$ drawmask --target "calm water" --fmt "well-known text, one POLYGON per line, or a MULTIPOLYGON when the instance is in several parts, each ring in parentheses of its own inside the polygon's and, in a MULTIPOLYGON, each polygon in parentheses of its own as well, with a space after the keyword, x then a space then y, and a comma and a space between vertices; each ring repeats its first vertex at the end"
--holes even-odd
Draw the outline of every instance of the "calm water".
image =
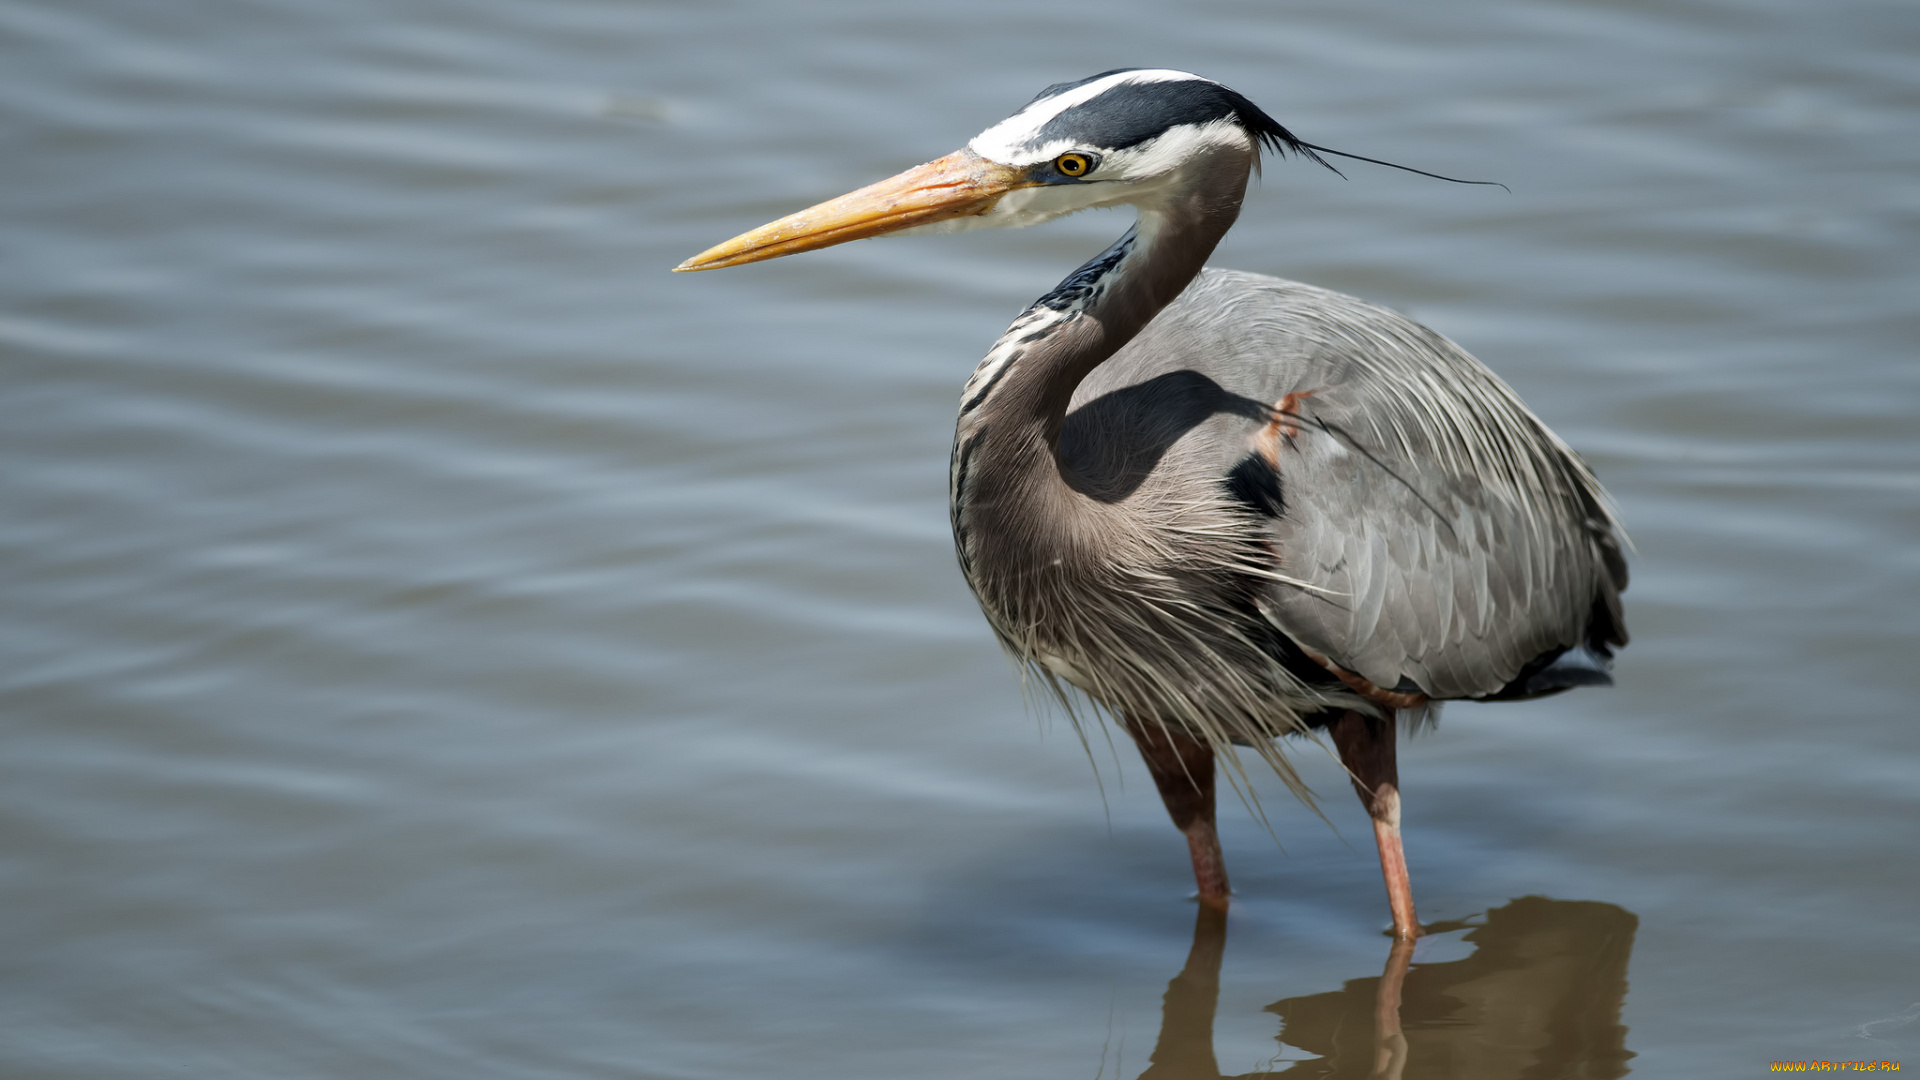
POLYGON ((1911 699, 1920 635, 1920 10, 1910 2, 1300 3, 910 5, 468 0, 66 0, 0 5, 0 1074, 22 1077, 1140 1077, 1245 1075, 1364 1076, 1388 943, 1377 869, 1359 804, 1312 746, 1299 755, 1336 828, 1262 783, 1281 849, 1244 810, 1225 808, 1225 842, 1239 897, 1225 926, 1196 925, 1184 853, 1137 761, 1028 706, 953 567, 945 516, 946 458, 960 382, 1012 314, 1125 227, 1122 215, 1088 215, 1034 231, 890 240, 694 278, 666 268, 734 232, 951 150, 1049 83, 1129 63, 1185 67, 1229 81, 1311 141, 1512 185, 1511 196, 1355 165, 1349 179, 1273 163, 1215 263, 1312 281, 1405 309, 1485 358, 1597 467, 1639 542, 1618 688, 1516 706, 1459 706, 1403 752, 1408 848, 1422 915, 1453 928, 1422 943, 1404 987, 1405 1076, 1753 1076, 1782 1059, 1920 1059, 1920 733, 1911 699))

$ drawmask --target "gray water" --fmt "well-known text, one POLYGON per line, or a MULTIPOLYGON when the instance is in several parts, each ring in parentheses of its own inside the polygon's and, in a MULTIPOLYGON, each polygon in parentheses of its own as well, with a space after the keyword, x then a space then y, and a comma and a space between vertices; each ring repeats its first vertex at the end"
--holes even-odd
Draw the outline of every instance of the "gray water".
POLYGON ((1186 67, 1230 82, 1310 141, 1513 187, 1465 189, 1354 163, 1346 182, 1298 161, 1273 162, 1214 263, 1309 281, 1397 307, 1454 338, 1502 373, 1610 484, 1638 545, 1618 687, 1518 705, 1457 705, 1402 753, 1411 874, 1431 936, 1406 979, 1407 1076, 1749 1077, 1775 1059, 1920 1060, 1920 735, 1910 690, 1920 661, 1920 9, 1907 0, 1479 3, 637 3, 606 0, 66 0, 0 6, 0 1072, 10 1077, 1140 1077, 1244 1075, 1366 1076, 1387 916, 1364 816, 1322 751, 1295 748, 1333 829, 1267 777, 1255 787, 1280 843, 1237 804, 1222 815, 1237 897, 1224 929, 1196 923, 1184 851, 1132 752, 1026 701, 957 574, 945 523, 946 459, 960 382, 1013 314, 1126 226, 1113 212, 1024 231, 875 241, 732 271, 677 277, 667 267, 736 232, 951 150, 1049 83, 1127 64, 1186 67))

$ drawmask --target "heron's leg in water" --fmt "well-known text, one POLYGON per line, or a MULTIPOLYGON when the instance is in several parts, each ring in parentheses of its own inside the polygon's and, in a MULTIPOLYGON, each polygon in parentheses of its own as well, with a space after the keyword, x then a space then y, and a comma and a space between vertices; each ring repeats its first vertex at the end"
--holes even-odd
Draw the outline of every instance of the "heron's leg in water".
POLYGON ((1420 929, 1415 912, 1400 831, 1400 797, 1397 784, 1396 729, 1392 719, 1384 719, 1349 710, 1329 727, 1335 744, 1356 791, 1371 816, 1396 936, 1409 939, 1419 936, 1420 929))
POLYGON ((1209 745, 1172 727, 1128 717, 1122 722, 1139 749, 1175 826, 1187 836, 1200 901, 1212 907, 1226 907, 1229 888, 1215 822, 1215 756, 1209 745))

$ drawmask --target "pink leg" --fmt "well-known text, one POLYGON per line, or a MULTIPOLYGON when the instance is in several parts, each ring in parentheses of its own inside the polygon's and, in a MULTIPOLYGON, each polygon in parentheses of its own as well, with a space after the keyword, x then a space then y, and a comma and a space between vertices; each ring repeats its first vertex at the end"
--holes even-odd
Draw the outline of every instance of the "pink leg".
POLYGON ((1420 935, 1400 833, 1400 798, 1397 785, 1396 733, 1392 722, 1350 710, 1329 728, 1342 761, 1350 773, 1355 790, 1371 816, 1396 936, 1406 940, 1420 935))
POLYGON ((1199 898, 1204 905, 1224 909, 1228 904, 1229 888, 1215 822, 1215 763, 1213 751, 1207 744, 1173 728, 1127 718, 1122 722, 1140 751, 1173 822, 1187 837, 1199 898))

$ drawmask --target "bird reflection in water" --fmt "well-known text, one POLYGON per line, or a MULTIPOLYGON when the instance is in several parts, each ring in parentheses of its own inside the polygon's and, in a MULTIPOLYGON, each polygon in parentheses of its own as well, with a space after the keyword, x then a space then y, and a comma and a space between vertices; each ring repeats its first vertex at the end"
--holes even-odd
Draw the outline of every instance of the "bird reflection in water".
MULTIPOLYGON (((1338 991, 1284 999, 1267 1007, 1281 1018, 1280 1042, 1318 1056, 1290 1063, 1280 1071, 1224 1075, 1215 1058, 1212 1035, 1226 935, 1226 915, 1203 905, 1198 913, 1192 950, 1182 971, 1170 981, 1165 997, 1161 1033, 1142 1080, 1426 1080, 1490 1080, 1571 1076, 1603 1080, 1627 1075, 1626 1027, 1619 1022, 1637 917, 1614 904, 1525 897, 1493 910, 1464 936, 1476 951, 1462 960, 1413 964, 1414 941, 1394 941, 1382 976, 1350 980, 1338 991)), ((1431 926, 1430 933, 1464 928, 1462 924, 1431 926)))

